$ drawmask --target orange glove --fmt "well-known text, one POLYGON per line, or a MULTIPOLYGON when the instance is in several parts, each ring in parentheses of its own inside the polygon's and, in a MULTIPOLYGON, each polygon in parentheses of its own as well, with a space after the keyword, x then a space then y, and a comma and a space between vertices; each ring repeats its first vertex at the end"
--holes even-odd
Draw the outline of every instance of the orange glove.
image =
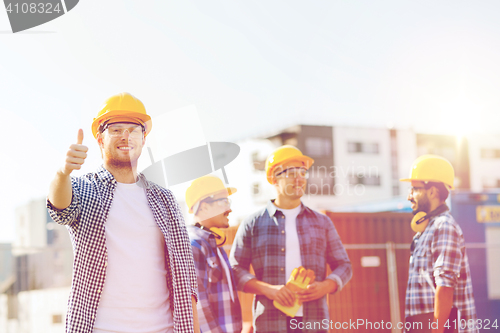
MULTIPOLYGON (((286 286, 288 288, 292 291, 295 292, 306 289, 307 286, 315 280, 315 272, 309 269, 306 270, 304 267, 300 266, 300 267, 294 269, 291 274, 286 286)), ((282 305, 275 300, 273 303, 275 307, 287 315, 287 316, 294 317, 297 312, 302 304, 296 298, 293 307, 287 307, 282 305)))

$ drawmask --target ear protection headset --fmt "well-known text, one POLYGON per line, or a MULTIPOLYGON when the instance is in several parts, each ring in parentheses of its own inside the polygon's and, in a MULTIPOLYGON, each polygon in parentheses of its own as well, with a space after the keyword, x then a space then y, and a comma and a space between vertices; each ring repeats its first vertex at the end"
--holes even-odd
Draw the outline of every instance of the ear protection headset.
POLYGON ((442 204, 442 205, 435 209, 428 214, 424 212, 418 212, 413 218, 411 222, 411 227, 414 232, 423 232, 427 226, 430 220, 431 219, 436 216, 441 214, 449 209, 446 204, 442 204))
POLYGON ((226 241, 226 237, 225 233, 218 228, 214 227, 210 228, 207 228, 203 226, 199 223, 196 223, 195 226, 201 229, 209 232, 215 236, 217 247, 220 247, 224 245, 226 241))

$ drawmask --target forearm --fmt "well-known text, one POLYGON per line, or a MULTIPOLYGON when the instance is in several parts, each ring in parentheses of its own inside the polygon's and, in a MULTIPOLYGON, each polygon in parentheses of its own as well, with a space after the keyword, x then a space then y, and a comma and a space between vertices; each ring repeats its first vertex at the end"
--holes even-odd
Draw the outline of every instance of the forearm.
POLYGON ((196 333, 200 333, 200 329, 199 325, 197 309, 196 302, 196 300, 194 296, 192 296, 192 302, 193 314, 193 318, 194 332, 196 333))
POLYGON ((70 176, 65 174, 61 171, 58 171, 55 176, 51 183, 49 188, 48 199, 54 208, 61 210, 65 209, 71 204, 72 198, 72 189, 71 180, 70 176))
POLYGON ((453 305, 453 288, 440 286, 437 286, 436 290, 434 308, 434 317, 437 321, 439 325, 439 329, 432 332, 444 332, 444 326, 449 316, 451 309, 453 305))
POLYGON ((245 284, 243 290, 244 292, 259 295, 263 295, 271 299, 270 294, 274 290, 274 286, 262 281, 258 280, 255 278, 256 279, 252 279, 245 284))

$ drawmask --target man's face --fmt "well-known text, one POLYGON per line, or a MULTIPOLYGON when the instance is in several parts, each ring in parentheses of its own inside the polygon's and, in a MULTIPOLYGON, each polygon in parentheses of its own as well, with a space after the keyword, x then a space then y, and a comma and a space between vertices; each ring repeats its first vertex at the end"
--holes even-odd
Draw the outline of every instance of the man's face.
POLYGON ((137 165, 137 161, 141 154, 145 141, 145 137, 142 128, 139 124, 133 123, 119 122, 110 124, 103 133, 98 133, 98 142, 102 150, 104 159, 106 163, 118 168, 125 168, 137 165))
POLYGON ((427 191, 424 186, 423 182, 416 181, 412 181, 410 190, 407 198, 411 203, 411 207, 414 215, 418 213, 418 212, 422 212, 429 213, 431 205, 429 199, 427 195, 427 191))
POLYGON ((211 198, 206 198, 202 204, 205 211, 204 214, 208 220, 210 218, 210 227, 225 228, 229 227, 229 222, 228 215, 233 211, 230 209, 230 205, 227 191, 223 191, 215 195, 211 198))
POLYGON ((307 183, 306 175, 307 170, 303 163, 298 161, 290 161, 279 166, 274 170, 273 183, 275 186, 279 195, 281 195, 291 199, 300 199, 304 195, 307 183))

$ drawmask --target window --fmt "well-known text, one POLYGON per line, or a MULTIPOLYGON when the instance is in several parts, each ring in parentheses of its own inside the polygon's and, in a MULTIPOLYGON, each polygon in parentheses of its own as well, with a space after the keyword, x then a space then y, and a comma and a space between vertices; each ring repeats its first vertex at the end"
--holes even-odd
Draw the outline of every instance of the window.
POLYGON ((373 186, 379 186, 381 185, 380 181, 380 177, 377 175, 367 175, 355 174, 351 174, 349 177, 349 184, 354 185, 358 185, 358 184, 362 185, 373 186))
POLYGON ((348 152, 351 153, 361 153, 374 154, 378 154, 379 152, 379 144, 377 143, 370 143, 352 142, 348 142, 348 152))
POLYGON ((500 149, 487 149, 483 148, 482 150, 481 148, 481 158, 486 159, 495 159, 500 158, 500 149))
POLYGON ((260 187, 259 183, 254 183, 253 186, 253 195, 256 196, 260 194, 260 187))
POLYGON ((332 155, 332 144, 331 139, 327 138, 317 137, 308 137, 305 139, 305 143, 307 155, 315 157, 327 157, 332 155))

